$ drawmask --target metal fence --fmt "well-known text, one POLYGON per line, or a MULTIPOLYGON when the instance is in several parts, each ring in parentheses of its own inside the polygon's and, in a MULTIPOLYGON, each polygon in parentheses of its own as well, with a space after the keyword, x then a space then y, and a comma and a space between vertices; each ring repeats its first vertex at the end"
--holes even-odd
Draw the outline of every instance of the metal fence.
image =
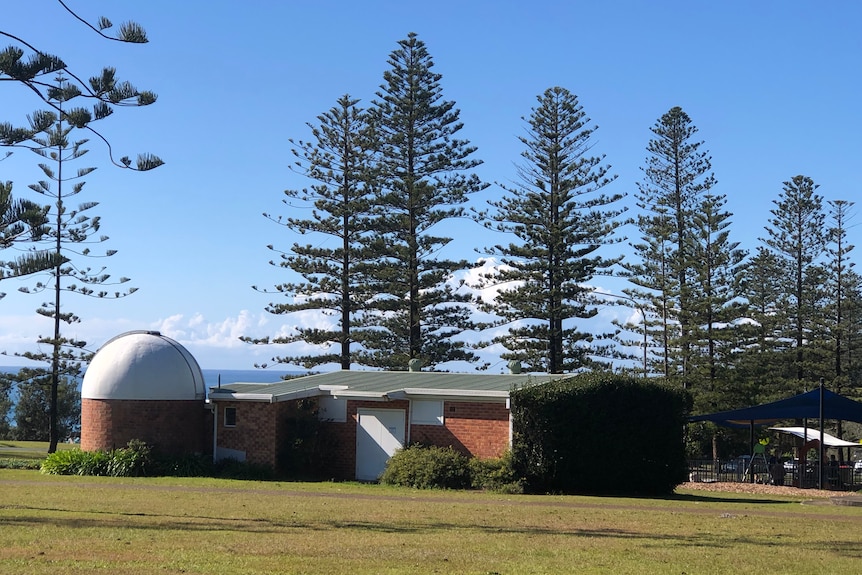
MULTIPOLYGON (((808 488, 818 488, 818 466, 816 462, 807 462, 802 470, 797 461, 775 461, 771 463, 756 457, 753 461, 747 456, 726 460, 688 460, 689 480, 693 482, 747 482, 808 488)), ((862 466, 856 468, 852 462, 844 465, 824 465, 822 487, 827 489, 856 491, 862 489, 862 466)))

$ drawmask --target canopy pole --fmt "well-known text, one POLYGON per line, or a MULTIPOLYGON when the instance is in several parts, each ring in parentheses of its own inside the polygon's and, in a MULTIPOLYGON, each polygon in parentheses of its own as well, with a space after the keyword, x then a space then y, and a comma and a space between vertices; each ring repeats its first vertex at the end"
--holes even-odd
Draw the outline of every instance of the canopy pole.
POLYGON ((823 489, 824 465, 824 379, 820 377, 819 386, 819 428, 820 434, 818 460, 819 458, 819 468, 818 489, 823 489))
POLYGON ((751 458, 749 461, 749 483, 755 483, 754 464, 754 451, 755 435, 754 428, 755 430, 754 420, 750 420, 750 450, 751 458))

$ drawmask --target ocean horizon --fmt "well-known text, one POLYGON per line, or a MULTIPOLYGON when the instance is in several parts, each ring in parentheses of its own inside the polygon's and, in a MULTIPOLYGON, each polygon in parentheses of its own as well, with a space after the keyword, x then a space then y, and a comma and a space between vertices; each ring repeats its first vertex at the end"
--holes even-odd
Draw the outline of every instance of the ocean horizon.
POLYGON ((232 383, 274 383, 280 381, 283 376, 291 375, 289 376, 303 375, 303 372, 289 371, 278 371, 270 369, 255 369, 247 370, 225 369, 201 369, 207 389, 213 387, 217 387, 220 383, 224 385, 232 383))
MULTIPOLYGON (((233 383, 276 383, 284 376, 289 375, 304 375, 306 372, 266 369, 207 369, 201 368, 207 393, 210 388, 233 383)), ((16 373, 23 367, 19 366, 0 366, 0 372, 7 373, 16 373)), ((10 398, 13 403, 17 402, 17 389, 12 388, 10 398)), ((82 379, 78 378, 78 390, 81 391, 82 379)))

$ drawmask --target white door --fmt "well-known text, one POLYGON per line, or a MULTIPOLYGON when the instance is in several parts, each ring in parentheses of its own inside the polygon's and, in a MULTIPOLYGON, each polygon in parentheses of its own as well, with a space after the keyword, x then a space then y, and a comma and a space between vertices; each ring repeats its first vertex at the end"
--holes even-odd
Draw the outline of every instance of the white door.
POLYGON ((356 459, 356 480, 376 481, 385 468, 386 462, 399 448, 403 447, 405 435, 405 411, 393 409, 358 409, 357 414, 356 459))

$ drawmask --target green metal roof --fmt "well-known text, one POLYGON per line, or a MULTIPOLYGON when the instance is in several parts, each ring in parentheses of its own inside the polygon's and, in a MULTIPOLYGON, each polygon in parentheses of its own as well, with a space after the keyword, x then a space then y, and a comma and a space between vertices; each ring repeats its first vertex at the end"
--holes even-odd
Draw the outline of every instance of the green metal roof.
POLYGON ((268 384, 233 383, 216 388, 210 388, 210 400, 241 400, 274 402, 320 395, 328 395, 361 399, 396 399, 410 397, 451 397, 467 399, 496 398, 506 398, 512 389, 570 377, 570 375, 498 374, 392 371, 367 371, 343 370, 307 376, 268 384))

